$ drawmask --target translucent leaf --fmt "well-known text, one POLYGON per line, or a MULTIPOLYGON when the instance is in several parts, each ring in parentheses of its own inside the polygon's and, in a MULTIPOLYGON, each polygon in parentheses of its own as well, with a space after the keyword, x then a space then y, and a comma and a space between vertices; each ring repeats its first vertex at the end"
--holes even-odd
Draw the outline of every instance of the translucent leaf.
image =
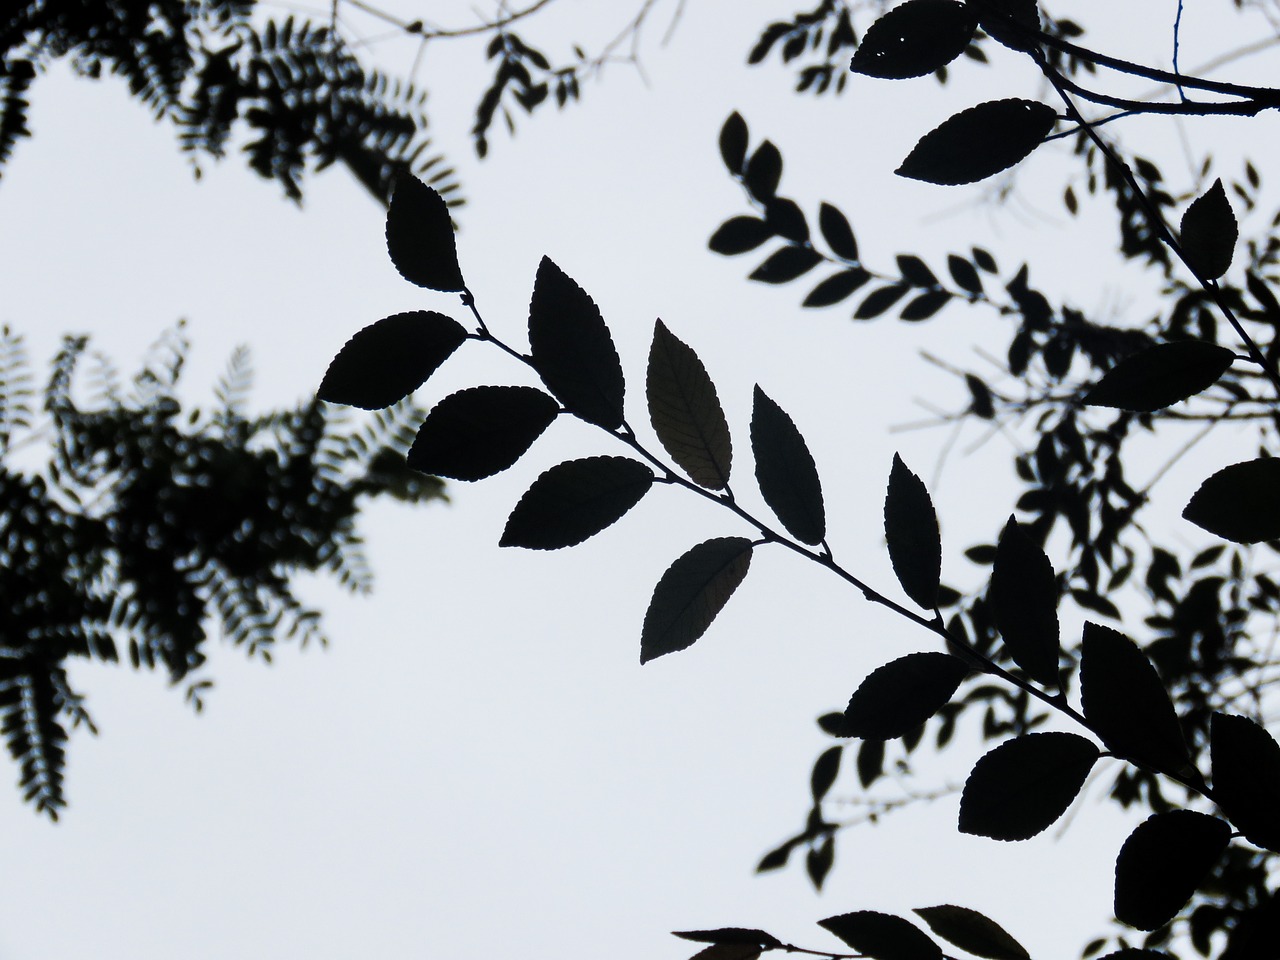
POLYGON ((702 636, 748 573, 753 543, 745 538, 715 538, 697 545, 674 562, 663 575, 656 587, 645 616, 641 642, 641 664, 660 656, 687 648, 702 636))
POLYGON ((816 759, 811 775, 811 795, 815 804, 820 802, 825 796, 837 778, 843 747, 836 746, 827 749, 816 759))
POLYGON ((648 362, 646 396, 652 425, 663 446, 675 462, 697 485, 714 490, 724 489, 729 481, 732 459, 732 445, 728 425, 714 386, 704 366, 693 350, 673 335, 660 319, 656 324, 648 362))
POLYGON ((875 960, 942 960, 942 949, 926 934, 906 919, 893 915, 863 910, 823 919, 819 924, 863 956, 875 960))
POLYGON ((895 453, 884 508, 884 523, 888 550, 895 574, 907 595, 919 605, 930 611, 935 607, 941 572, 941 549, 940 534, 935 510, 928 492, 923 483, 895 453))
POLYGON ((1058 684, 1059 628, 1056 608, 1058 596, 1054 571, 1044 551, 1010 517, 997 546, 989 590, 996 625, 1012 658, 1030 677, 1043 685, 1051 687, 1058 684))
POLYGON ((602 456, 564 462, 544 472, 522 497, 510 514, 499 546, 517 546, 535 549, 556 549, 577 544, 611 525, 628 512, 650 489, 655 476, 647 465, 627 458, 602 456))
POLYGON ((1063 814, 1078 794, 1100 753, 1091 741, 1075 734, 1054 732, 1021 736, 1007 741, 980 758, 968 778, 961 797, 959 820, 959 832, 1009 841, 1027 839, 1045 830, 1063 814))
POLYGON ((415 311, 389 316, 359 331, 344 345, 329 366, 317 392, 318 399, 372 410, 391 406, 417 389, 467 338, 466 331, 455 321, 441 314, 428 311, 415 311))
POLYGON ((454 393, 432 408, 419 430, 407 456, 408 466, 430 475, 470 481, 485 478, 508 468, 520 458, 558 415, 559 405, 552 397, 535 388, 520 386, 481 386, 454 393))
POLYGON ((748 139, 748 128, 743 118, 735 111, 728 118, 722 128, 719 138, 719 146, 722 158, 730 173, 737 175, 742 173, 748 139))
POLYGON ((919 908, 912 911, 924 920, 935 934, 967 952, 989 960, 1032 960, 1024 947, 998 924, 978 911, 954 905, 940 905, 932 907, 919 908))
POLYGON ((1183 518, 1220 537, 1238 543, 1252 543, 1280 539, 1280 458, 1262 458, 1228 466, 1206 479, 1192 497, 1182 514, 1183 518))
POLYGON ((904 656, 878 668, 866 677, 852 696, 845 711, 842 735, 868 739, 886 740, 903 736, 920 726, 948 702, 969 671, 963 661, 947 653, 922 652, 904 656))
POLYGON ((1230 840, 1232 829, 1226 822, 1215 817, 1187 810, 1175 810, 1151 816, 1134 830, 1123 844, 1116 861, 1115 916, 1123 922, 1141 930, 1155 930, 1170 921, 1186 903, 1224 852, 1230 840))
POLYGON ((777 284, 789 282, 798 278, 823 261, 823 257, 810 247, 794 245, 788 245, 777 250, 749 275, 749 279, 761 282, 777 284))
POLYGON ((1179 243, 1188 262, 1206 280, 1216 279, 1224 274, 1230 266, 1238 236, 1238 224, 1219 178, 1206 193, 1189 205, 1181 220, 1179 243))
POLYGON ((717 944, 750 944, 773 949, 782 946, 781 941, 765 931, 752 928, 720 928, 709 930, 685 931, 672 932, 674 936, 690 941, 717 944))
POLYGON ((1215 712, 1210 724, 1210 745, 1214 799, 1236 828, 1252 843, 1269 850, 1280 852, 1280 761, 1280 746, 1267 730, 1248 718, 1215 712))
POLYGON ((819 210, 819 225, 821 233, 834 254, 845 261, 858 262, 858 250, 854 233, 845 215, 836 206, 823 202, 819 210))
POLYGON ((826 307, 844 300, 868 281, 872 275, 861 267, 852 267, 832 275, 816 285, 801 304, 807 308, 826 307))
POLYGON ((458 262, 452 221, 445 200, 433 189, 411 175, 403 174, 395 181, 386 219, 386 239, 389 256, 398 272, 408 281, 418 286, 445 292, 462 291, 465 286, 458 262))
POLYGON ((972 39, 977 21, 966 5, 956 0, 907 0, 870 24, 850 63, 851 71, 874 77, 892 79, 917 77, 933 73, 961 55, 972 39))
POLYGON ((790 534, 805 544, 816 545, 825 539, 825 509, 820 481, 814 461, 803 438, 788 415, 756 385, 753 396, 753 412, 750 427, 751 444, 756 463, 756 478, 764 499, 790 534))
POLYGON ((1215 344, 1199 341, 1180 341, 1155 345, 1123 359, 1083 396, 1082 402, 1088 405, 1111 407, 1137 412, 1150 412, 1161 409, 1200 393, 1212 386, 1231 365, 1235 356, 1231 350, 1215 344))
POLYGON ((983 103, 953 116, 922 138, 895 172, 900 176, 943 185, 956 185, 982 180, 1018 163, 1038 147, 1053 128, 1057 115, 1053 109, 1041 103, 1013 98, 983 103))
POLYGON ((530 306, 529 336, 533 365, 543 381, 569 412, 587 421, 612 430, 620 426, 624 418, 624 378, 619 359, 610 334, 598 308, 590 296, 545 256, 539 265, 530 306))
POLYGON ((774 235, 773 230, 760 217, 746 216, 737 216, 725 221, 715 232, 709 240, 709 248, 714 252, 728 256, 736 255, 754 250, 774 235))

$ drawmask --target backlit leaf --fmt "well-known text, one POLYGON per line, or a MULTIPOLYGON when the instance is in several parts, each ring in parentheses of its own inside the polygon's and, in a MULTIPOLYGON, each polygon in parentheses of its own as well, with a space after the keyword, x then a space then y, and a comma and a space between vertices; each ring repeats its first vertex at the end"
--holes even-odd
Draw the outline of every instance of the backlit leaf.
POLYGON ((648 362, 646 396, 652 425, 663 446, 678 466, 698 485, 714 490, 724 489, 729 481, 732 458, 732 445, 728 425, 714 386, 704 366, 693 350, 673 335, 660 319, 656 324, 648 362))
POLYGON ((716 944, 749 944, 772 948, 782 947, 781 941, 765 931, 753 928, 719 928, 715 929, 690 931, 675 931, 672 935, 689 941, 716 944))
POLYGON ((820 481, 814 461, 803 438, 789 416, 756 385, 753 396, 753 410, 750 428, 751 443, 756 465, 756 478, 764 499, 790 534, 803 543, 817 545, 825 539, 825 509, 820 481))
POLYGON ((975 294, 981 294, 983 290, 981 278, 973 264, 969 261, 952 253, 948 258, 948 269, 956 284, 966 291, 975 294))
POLYGON ((702 636, 748 573, 753 543, 745 538, 731 537, 709 540, 697 545, 674 562, 663 575, 656 587, 645 616, 641 642, 641 664, 660 656, 686 648, 702 636))
POLYGON ((923 919, 934 933, 956 946, 970 953, 988 960, 1032 960, 1024 947, 998 924, 978 911, 954 905, 940 905, 932 907, 919 908, 912 911, 923 919))
POLYGON ((886 740, 864 740, 860 746, 856 762, 856 767, 860 783, 864 789, 870 787, 883 773, 883 765, 886 740))
POLYGON ((896 79, 922 76, 934 72, 961 55, 972 39, 977 21, 966 5, 956 0, 907 0, 870 24, 849 65, 853 72, 880 78, 896 79))
POLYGON ((819 924, 863 956, 875 960, 942 960, 942 950, 930 937, 906 919, 890 914, 864 910, 823 919, 819 924))
POLYGON ((760 201, 766 203, 774 197, 779 184, 782 170, 782 157, 776 146, 766 139, 753 153, 748 163, 745 175, 745 183, 751 195, 760 201))
POLYGON ((1032 152, 1052 130, 1057 118, 1053 109, 1039 102, 1011 98, 983 103, 954 115, 922 138, 895 172, 900 176, 943 185, 963 184, 984 179, 1018 163, 1032 152))
POLYGON ((1083 396, 1082 402, 1088 405, 1111 407, 1137 412, 1150 412, 1166 407, 1195 395, 1212 386, 1231 365, 1234 355, 1231 350, 1215 344, 1199 341, 1179 341, 1155 345, 1123 359, 1083 396))
POLYGON ((941 572, 941 549, 940 534, 935 510, 928 492, 923 483, 895 453, 884 508, 885 530, 888 550, 895 574, 907 595, 920 606, 930 610, 935 607, 941 572))
POLYGON ((455 321, 439 313, 428 311, 415 311, 389 316, 357 332, 341 349, 329 366, 317 392, 318 399, 371 410, 390 406, 416 390, 467 338, 466 331, 455 321))
POLYGON ((499 546, 517 546, 535 549, 557 549, 579 543, 609 526, 628 512, 650 490, 654 477, 649 467, 637 461, 622 457, 601 456, 564 462, 544 472, 524 494, 511 513, 499 546))
POLYGON ((1016 50, 1032 50, 1038 44, 1036 35, 1040 28, 1040 21, 1037 0, 969 0, 969 6, 977 12, 981 28, 999 42, 1016 50))
POLYGON ((901 737, 920 726, 946 704, 969 672, 963 661, 949 654, 937 652, 922 652, 904 656, 876 669, 864 679, 852 696, 845 711, 842 735, 881 740, 901 737))
POLYGON ((882 314, 901 298, 910 288, 904 284, 893 284, 874 290, 866 296, 854 313, 854 319, 871 319, 882 314))
POLYGON ((933 290, 920 294, 905 305, 900 314, 900 318, 905 321, 920 321, 930 318, 949 302, 951 294, 944 290, 933 290))
POLYGON ((845 215, 837 208, 830 204, 823 202, 819 210, 819 226, 824 239, 833 252, 842 259, 851 263, 858 261, 858 249, 853 231, 845 215))
POLYGON ((736 216, 724 222, 715 232, 709 240, 709 248, 714 252, 728 256, 736 255, 754 250, 775 234, 762 218, 751 216, 736 216))
POLYGON ((862 286, 870 279, 870 273, 860 267, 853 267, 841 271, 827 278, 814 287, 803 302, 802 306, 810 308, 830 306, 845 299, 862 286))
POLYGON ((1215 713, 1210 724, 1210 745, 1214 799, 1234 825, 1250 843, 1280 853, 1280 763, 1280 746, 1266 729, 1246 717, 1215 713))
POLYGON ((1056 686, 1058 682, 1059 628, 1056 608, 1058 597, 1054 571, 1042 548, 1023 531, 1011 516, 997 545, 989 592, 996 625, 1013 660, 1033 679, 1045 686, 1056 686))
POLYGON ((432 408, 419 430, 406 458, 409 466, 426 474, 461 480, 478 480, 506 469, 516 462, 557 416, 560 406, 552 397, 535 388, 520 386, 481 386, 454 393, 432 408))
POLYGON ((396 269, 405 279, 418 286, 445 292, 462 291, 465 286, 458 262, 453 227, 446 201, 433 189, 411 175, 405 174, 396 179, 389 205, 386 223, 386 240, 389 255, 396 269))
POLYGON ((1188 262, 1205 279, 1212 280, 1222 276, 1230 266, 1238 236, 1238 224, 1219 178, 1207 192, 1189 205, 1181 220, 1179 243, 1188 262))
POLYGON ((1182 514, 1183 518, 1220 537, 1238 543, 1251 543, 1280 539, 1280 458, 1262 458, 1228 466, 1207 478, 1192 497, 1182 514))
POLYGON ((728 118, 722 128, 719 138, 719 145, 722 158, 730 173, 737 175, 742 173, 748 139, 748 128, 743 118, 735 111, 728 118))
POLYGON ((1232 833, 1231 826, 1216 817, 1186 810, 1174 810, 1153 815, 1137 827, 1123 844, 1116 861, 1115 914, 1121 921, 1142 930, 1155 930, 1171 920, 1187 902, 1226 849, 1232 833))
POLYGON ((836 746, 827 749, 816 759, 811 775, 811 795, 815 804, 820 802, 825 796, 837 778, 843 747, 836 746))
POLYGON ((777 284, 789 282, 798 278, 823 261, 822 256, 810 247, 795 245, 787 245, 774 252, 749 275, 749 279, 761 282, 777 284))

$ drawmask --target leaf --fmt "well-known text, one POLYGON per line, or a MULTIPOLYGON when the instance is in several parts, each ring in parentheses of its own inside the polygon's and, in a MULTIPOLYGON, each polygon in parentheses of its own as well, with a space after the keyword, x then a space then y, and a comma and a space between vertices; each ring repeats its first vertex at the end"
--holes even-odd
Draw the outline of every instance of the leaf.
POLYGON ((885 740, 864 740, 860 747, 856 761, 856 767, 860 782, 864 789, 869 788, 883 773, 883 764, 885 749, 885 740))
POLYGON ((550 396, 536 388, 520 386, 481 386, 457 392, 445 398, 430 411, 417 433, 406 459, 411 468, 431 475, 471 481, 491 476, 513 465, 554 420, 559 411, 559 404, 550 396))
POLYGON ((404 174, 395 181, 386 218, 386 240, 389 256, 398 272, 408 281, 418 286, 444 292, 463 291, 465 286, 458 262, 452 222, 446 202, 440 194, 412 175, 404 174))
POLYGON ((419 388, 467 338, 466 331, 454 320, 436 312, 413 311, 389 316, 357 332, 341 349, 329 366, 317 391, 320 400, 372 410, 390 406, 419 388))
POLYGON ((1076 734, 1053 732, 1025 735, 1007 741, 980 758, 968 778, 961 797, 959 817, 959 832, 1007 841, 1027 839, 1045 830, 1063 814, 1078 794, 1100 752, 1092 742, 1076 734))
POLYGON ((650 490, 654 477, 652 470, 643 463, 623 457, 600 456, 564 462, 545 471, 523 495, 511 513, 499 545, 543 549, 556 549, 577 544, 608 527, 628 512, 650 490))
POLYGON ((641 664, 660 656, 687 648, 702 636, 748 573, 753 543, 745 538, 731 537, 708 540, 694 547, 674 562, 663 575, 656 587, 645 616, 641 641, 641 664))
POLYGON ((1183 254, 1194 271, 1207 280, 1213 280, 1222 276, 1230 266, 1238 236, 1238 226, 1221 181, 1217 179, 1207 192, 1189 205, 1181 220, 1179 243, 1183 254))
POLYGON ((738 175, 742 173, 748 139, 748 128, 743 118, 735 111, 725 121, 719 136, 719 146, 722 159, 732 175, 738 175))
POLYGON ((757 483, 766 502, 790 534, 803 543, 816 546, 825 539, 825 510, 821 486, 815 463, 802 436, 789 416, 756 385, 754 392, 750 432, 757 483))
POLYGON ((816 760, 811 775, 811 794, 815 804, 822 800, 836 780, 843 750, 842 746, 834 746, 824 751, 816 760))
POLYGON ((933 503, 923 482, 905 464, 896 453, 892 465, 884 508, 885 531, 889 555, 895 574, 907 595, 916 603, 927 610, 932 610, 936 605, 941 572, 941 547, 939 527, 933 503))
POLYGON ((893 284, 873 291, 866 297, 853 314, 855 319, 870 319, 881 315, 902 297, 910 288, 904 284, 893 284))
POLYGON ((1096 960, 1176 960, 1168 954, 1158 951, 1133 948, 1125 948, 1096 958, 1096 960))
POLYGON ((982 293, 983 289, 981 278, 973 264, 961 257, 951 253, 948 257, 948 268, 951 275, 956 284, 966 291, 973 294, 978 295, 982 293))
POLYGON ((811 238, 808 224, 801 208, 792 200, 775 197, 767 203, 765 219, 771 230, 777 235, 798 244, 805 244, 811 238))
POLYGON ((903 736, 923 724, 948 702, 969 671, 964 662, 950 654, 935 652, 922 652, 904 656, 878 668, 868 675, 853 694, 845 711, 842 735, 867 739, 885 740, 903 736))
POLYGON ((760 947, 747 944, 713 944, 695 954, 690 960, 758 960, 762 952, 760 947))
POLYGON ((533 366, 545 384, 569 412, 582 419, 611 430, 617 429, 624 420, 624 379, 619 359, 611 337, 598 308, 589 295, 545 256, 539 264, 530 306, 529 335, 533 366))
POLYGON ((864 910, 831 917, 819 921, 819 925, 826 929, 860 954, 874 960, 942 960, 942 950, 932 939, 917 927, 905 919, 894 915, 864 910))
POLYGON ((829 833, 822 838, 821 842, 809 849, 806 854, 806 871, 816 890, 821 890, 824 881, 833 866, 834 858, 834 837, 829 833))
POLYGON ((996 625, 1013 660, 1033 679, 1046 687, 1058 685, 1059 629, 1056 607, 1058 596, 1054 571, 1042 548, 1023 531, 1011 516, 997 544, 989 590, 996 625))
POLYGON ((967 6, 957 0, 908 0, 871 23, 849 64, 853 72, 879 78, 898 79, 923 76, 934 72, 960 56, 972 39, 977 23, 967 6))
POLYGON ((774 197, 779 184, 782 170, 782 157, 776 146, 766 139, 753 153, 748 164, 744 178, 746 187, 752 196, 765 204, 774 197))
POLYGON ((923 919, 934 933, 956 946, 970 953, 988 960, 1032 960, 1024 947, 998 924, 978 911, 954 905, 931 906, 912 910, 923 919))
POLYGON ((762 218, 750 216, 736 216, 724 222, 715 232, 709 240, 709 248, 714 252, 728 256, 738 255, 755 249, 775 234, 762 218))
POLYGON ((992 38, 1013 49, 1022 51, 1034 49, 1037 44, 1036 35, 1040 28, 1040 18, 1036 0, 970 0, 970 4, 978 12, 980 25, 992 38))
POLYGON ((772 949, 780 948, 783 944, 777 938, 762 930, 751 928, 717 928, 719 929, 688 931, 675 931, 672 935, 689 941, 716 944, 750 944, 772 949))
POLYGON ((1179 341, 1155 345, 1123 359, 1083 396, 1082 402, 1087 405, 1111 407, 1137 412, 1150 412, 1164 408, 1195 395, 1211 387, 1232 364, 1235 355, 1231 350, 1215 344, 1199 341, 1179 341))
POLYGON ((982 180, 1018 163, 1037 148, 1053 128, 1057 115, 1053 109, 1041 103, 1013 98, 983 103, 954 115, 922 138, 895 172, 903 177, 944 185, 956 185, 982 180))
POLYGON ((851 263, 858 262, 858 250, 855 237, 850 224, 844 214, 834 206, 825 202, 820 205, 819 214, 819 228, 826 242, 836 256, 851 263))
POLYGON ((648 362, 646 385, 646 396, 652 425, 662 445, 680 468, 698 485, 711 490, 723 490, 729 482, 732 458, 732 445, 728 425, 714 386, 704 366, 693 350, 674 336, 659 319, 656 324, 648 362))
POLYGON ((1183 518, 1224 539, 1239 543, 1252 543, 1280 539, 1280 458, 1262 458, 1228 466, 1206 479, 1192 497, 1182 514, 1183 518))
POLYGON ((749 279, 774 284, 786 283, 796 279, 823 261, 823 257, 810 247, 795 245, 788 245, 779 249, 772 254, 749 275, 749 279))
POLYGON ((918 256, 907 254, 901 254, 896 257, 896 263, 903 282, 916 287, 930 288, 938 285, 937 277, 924 261, 918 256))
POLYGON ((832 305, 845 299, 862 286, 870 279, 871 274, 861 267, 851 267, 832 275, 816 285, 801 304, 807 308, 824 307, 832 305))
POLYGON ((1165 687, 1151 662, 1130 638, 1110 628, 1087 621, 1083 630, 1080 670, 1081 698, 1085 717, 1110 751, 1120 757, 1148 765, 1162 772, 1184 776, 1194 775, 1180 723, 1165 687))
POLYGON ((1216 817, 1186 810, 1173 810, 1151 816, 1134 830, 1123 844, 1116 861, 1115 914, 1120 921, 1142 930, 1155 930, 1170 921, 1187 902, 1225 851, 1232 834, 1231 826, 1216 817))
POLYGON ((1280 771, 1280 746, 1266 729, 1246 717, 1214 713, 1210 725, 1210 748, 1212 768, 1213 798, 1235 827, 1252 843, 1274 852, 1280 852, 1280 771))
POLYGON ((950 293, 944 290, 936 290, 926 292, 912 299, 903 309, 900 314, 900 318, 905 321, 921 321, 931 317, 947 304, 951 297, 950 293))

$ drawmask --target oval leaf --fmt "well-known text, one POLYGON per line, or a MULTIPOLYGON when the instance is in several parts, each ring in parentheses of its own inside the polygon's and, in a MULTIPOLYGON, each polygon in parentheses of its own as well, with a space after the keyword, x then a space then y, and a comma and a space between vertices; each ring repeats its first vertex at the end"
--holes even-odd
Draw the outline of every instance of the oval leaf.
POLYGON ((844 214, 836 206, 823 202, 819 210, 819 224, 821 232, 832 252, 845 261, 853 263, 858 261, 858 250, 855 237, 850 224, 844 214))
POLYGON ((741 174, 745 159, 745 155, 748 142, 748 128, 743 118, 735 111, 727 119, 722 128, 719 138, 719 145, 722 158, 730 173, 736 175, 741 174))
POLYGON ((805 544, 818 545, 825 539, 825 507, 819 478, 814 461, 803 438, 788 415, 756 385, 753 397, 753 411, 750 427, 751 444, 756 463, 756 478, 765 501, 791 535, 805 544))
POLYGON ((823 261, 823 257, 809 246, 789 245, 779 249, 772 254, 749 275, 749 279, 761 282, 776 284, 786 283, 796 279, 816 266, 823 261))
POLYGON ((589 295, 545 256, 539 264, 530 306, 529 335, 533 366, 545 384, 571 414, 611 430, 618 429, 624 418, 624 378, 617 352, 599 309, 589 295))
POLYGON ((895 453, 884 508, 884 521, 888 550, 895 574, 907 595, 920 606, 931 611, 936 605, 941 569, 941 549, 940 534, 935 510, 925 485, 895 453))
POLYGON ((1039 146, 1052 129, 1057 118, 1055 111, 1042 103, 1019 99, 1005 99, 980 104, 953 116, 922 138, 895 172, 900 176, 943 185, 963 184, 984 179, 1018 163, 1039 146))
POLYGON ((963 661, 949 654, 937 652, 923 652, 904 656, 876 669, 864 679, 851 698, 845 712, 842 735, 868 739, 886 740, 903 736, 920 726, 946 704, 969 672, 963 661))
POLYGON ((843 749, 840 745, 826 749, 816 760, 811 775, 811 795, 815 804, 820 803, 837 779, 843 749))
POLYGON ((1280 853, 1280 752, 1280 746, 1267 730, 1245 717, 1214 713, 1211 722, 1210 733, 1213 788, 1213 799, 1240 832, 1253 844, 1280 853))
POLYGON ((845 299, 867 282, 871 276, 869 272, 859 267, 853 267, 832 275, 816 285, 803 301, 802 306, 809 308, 830 306, 845 299))
POLYGON ((465 287, 457 257, 453 226, 446 202, 440 194, 412 175, 404 174, 395 181, 386 219, 386 241, 389 255, 397 271, 408 281, 418 286, 445 292, 462 291, 465 287))
POLYGON ((942 960, 942 950, 932 939, 912 923, 898 916, 871 911, 857 911, 821 920, 819 924, 863 956, 877 960, 942 960))
POLYGON ((765 931, 753 928, 719 928, 717 929, 673 932, 674 936, 694 942, 717 944, 748 944, 774 949, 782 946, 781 941, 765 931))
POLYGON ((1155 930, 1170 921, 1187 902, 1226 849, 1232 833, 1231 827, 1224 821, 1215 817, 1187 810, 1175 810, 1153 815, 1136 828, 1123 844, 1116 861, 1115 916, 1123 922, 1142 930, 1155 930))
POLYGON ((998 924, 978 911, 954 905, 941 905, 932 907, 918 908, 913 911, 923 919, 934 933, 971 954, 990 960, 1032 960, 1024 947, 998 924))
POLYGON ((1037 0, 969 0, 969 4, 978 12, 980 25, 991 37, 1015 50, 1029 50, 1035 48, 1040 27, 1040 21, 1037 0))
POLYGON ((466 331, 454 320, 436 312, 414 311, 389 316, 359 331, 344 345, 329 366, 317 392, 318 399, 371 410, 390 406, 416 390, 467 338, 466 331))
POLYGON ((1009 841, 1027 839, 1045 830, 1063 814, 1078 794, 1100 752, 1092 742, 1075 734, 1054 732, 1028 735, 1011 739, 980 758, 968 778, 961 797, 959 817, 959 832, 1009 841))
POLYGON ((1230 266, 1238 236, 1238 224, 1219 178, 1207 192, 1189 205, 1181 220, 1179 243, 1185 258, 1193 269, 1206 280, 1214 280, 1223 275, 1230 266))
POLYGON ((524 494, 511 513, 500 541, 500 546, 517 546, 535 549, 557 549, 579 543, 609 526, 626 514, 648 491, 655 477, 648 466, 628 458, 600 456, 561 463, 542 474, 524 494))
POLYGON ((1209 477, 1194 494, 1182 514, 1183 518, 1220 537, 1238 543, 1252 543, 1280 539, 1280 462, 1277 458, 1262 458, 1228 466, 1209 477))
POLYGON ((715 538, 697 545, 674 562, 663 575, 656 587, 645 616, 641 641, 641 664, 660 656, 686 648, 702 636, 748 573, 753 543, 745 538, 715 538))
POLYGON ((1164 408, 1195 395, 1212 386, 1230 366, 1234 358, 1233 352, 1225 347, 1201 341, 1180 341, 1161 344, 1145 349, 1122 360, 1083 396, 1082 402, 1088 405, 1111 407, 1137 412, 1150 412, 1164 408))
POLYGON ((1058 682, 1059 628, 1056 608, 1058 596, 1054 571, 1042 548, 1023 531, 1011 516, 997 546, 989 590, 996 625, 1013 660, 1033 679, 1045 686, 1056 686, 1058 682))
POLYGON ((775 234, 762 218, 750 216, 736 216, 724 222, 711 237, 708 246, 714 252, 728 256, 741 254, 757 248, 775 234))
POLYGON ((535 388, 520 386, 482 386, 461 391, 448 396, 432 409, 422 424, 407 455, 407 463, 412 468, 431 475, 471 481, 487 477, 506 469, 516 462, 557 416, 560 406, 552 397, 535 388))
POLYGON ((972 39, 977 23, 968 7, 957 0, 907 0, 871 24, 853 56, 850 67, 853 72, 879 78, 896 79, 922 76, 936 71, 962 54, 972 39))
POLYGON ((728 425, 714 386, 704 366, 693 350, 673 335, 660 319, 656 324, 648 362, 646 385, 646 396, 652 425, 663 446, 675 462, 697 485, 714 490, 724 489, 729 481, 732 457, 732 445, 728 425))
POLYGON ((783 163, 781 155, 777 147, 766 139, 753 153, 748 163, 744 178, 746 187, 753 197, 765 204, 773 198, 780 181, 783 163))

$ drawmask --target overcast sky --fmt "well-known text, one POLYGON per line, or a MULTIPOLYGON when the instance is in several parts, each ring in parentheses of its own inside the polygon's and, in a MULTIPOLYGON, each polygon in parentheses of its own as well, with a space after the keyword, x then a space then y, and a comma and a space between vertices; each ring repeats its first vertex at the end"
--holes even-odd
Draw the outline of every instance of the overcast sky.
MULTIPOLYGON (((200 718, 158 676, 80 665, 74 674, 103 733, 71 739, 66 816, 55 826, 35 816, 13 789, 0 790, 0 956, 1 960, 273 958, 681 958, 696 952, 667 931, 726 925, 759 926, 805 947, 835 943, 812 923, 831 914, 958 903, 992 914, 1040 958, 1072 957, 1110 918, 1112 858, 1131 823, 1102 798, 1109 768, 1080 803, 1069 828, 1015 846, 956 834, 954 796, 842 835, 827 892, 815 896, 799 868, 755 878, 757 857, 803 825, 810 763, 827 742, 812 720, 843 703, 869 669, 933 640, 786 551, 758 551, 747 580, 708 634, 691 650, 639 667, 639 628, 653 585, 670 562, 701 539, 749 532, 738 520, 677 489, 657 488, 627 518, 582 546, 550 554, 497 548, 507 512, 541 470, 564 459, 624 450, 586 425, 559 421, 516 468, 480 484, 450 484, 450 505, 374 507, 362 518, 378 583, 373 597, 349 598, 327 581, 305 586, 325 612, 330 650, 282 650, 271 668, 214 644, 207 674, 217 683, 200 718)), ((478 45, 440 46, 424 64, 438 142, 456 161, 469 203, 459 213, 461 267, 492 330, 521 347, 534 271, 545 253, 594 296, 612 330, 629 380, 628 419, 644 427, 643 370, 656 317, 700 353, 719 389, 736 441, 739 496, 753 504, 746 424, 758 382, 806 434, 826 487, 831 546, 846 567, 896 597, 881 530, 884 486, 895 450, 931 484, 943 523, 945 579, 964 586, 978 581, 961 550, 996 533, 1010 510, 1012 438, 998 435, 966 457, 984 434, 970 424, 942 463, 951 428, 889 432, 927 416, 916 401, 959 410, 964 389, 919 358, 923 349, 981 369, 976 349, 1001 353, 1008 334, 991 312, 952 306, 931 324, 851 324, 848 308, 802 312, 803 284, 770 289, 744 279, 759 258, 724 259, 706 251, 707 236, 747 204, 718 159, 716 133, 733 109, 784 151, 783 192, 812 215, 825 199, 849 213, 867 261, 890 269, 894 253, 917 252, 936 266, 975 243, 995 252, 1007 278, 1024 257, 1053 297, 1140 323, 1155 311, 1149 287, 1113 270, 1106 208, 1068 219, 1058 197, 1073 164, 1065 147, 1037 152, 1005 209, 982 203, 983 187, 942 190, 891 175, 917 138, 956 109, 997 96, 1039 96, 1042 88, 1030 66, 991 46, 994 70, 958 62, 948 87, 856 79, 843 99, 797 97, 780 67, 746 69, 743 57, 765 22, 792 12, 786 2, 689 3, 670 43, 657 43, 675 4, 659 10, 644 47, 645 77, 619 65, 570 109, 523 121, 514 140, 498 129, 488 161, 476 162, 465 133, 486 72, 478 45)), ((392 312, 427 307, 465 318, 455 298, 410 287, 393 270, 383 248, 383 211, 341 170, 310 180, 302 210, 231 158, 195 183, 171 136, 114 81, 78 81, 61 64, 35 86, 31 130, 0 179, 0 318, 25 335, 43 364, 64 332, 87 332, 128 371, 148 341, 183 316, 195 343, 188 397, 201 402, 235 344, 252 346, 259 410, 312 394, 331 356, 354 331, 392 312)), ((529 34, 557 56, 617 29, 624 5, 565 1, 529 34)), ((426 405, 465 385, 530 382, 527 373, 494 350, 469 343, 419 395, 426 405)), ((1097 30, 1102 48, 1168 63, 1165 32, 1143 47, 1133 21, 1097 30)), ((978 747, 918 763, 922 790, 962 778, 978 747)), ((1183 64, 1203 62, 1231 43, 1192 23, 1183 64)), ((1188 164, 1171 134, 1149 149, 1184 184, 1188 164)), ((1190 127, 1195 157, 1228 127, 1190 127)), ((1129 4, 1168 24, 1173 3, 1129 4)), ((441 22, 474 23, 468 4, 455 3, 441 22)), ((1161 136, 1159 125, 1141 121, 1126 136, 1161 136)), ((1274 134, 1269 116, 1248 129, 1256 138, 1274 134)), ((846 774, 833 794, 859 794, 846 774)))

